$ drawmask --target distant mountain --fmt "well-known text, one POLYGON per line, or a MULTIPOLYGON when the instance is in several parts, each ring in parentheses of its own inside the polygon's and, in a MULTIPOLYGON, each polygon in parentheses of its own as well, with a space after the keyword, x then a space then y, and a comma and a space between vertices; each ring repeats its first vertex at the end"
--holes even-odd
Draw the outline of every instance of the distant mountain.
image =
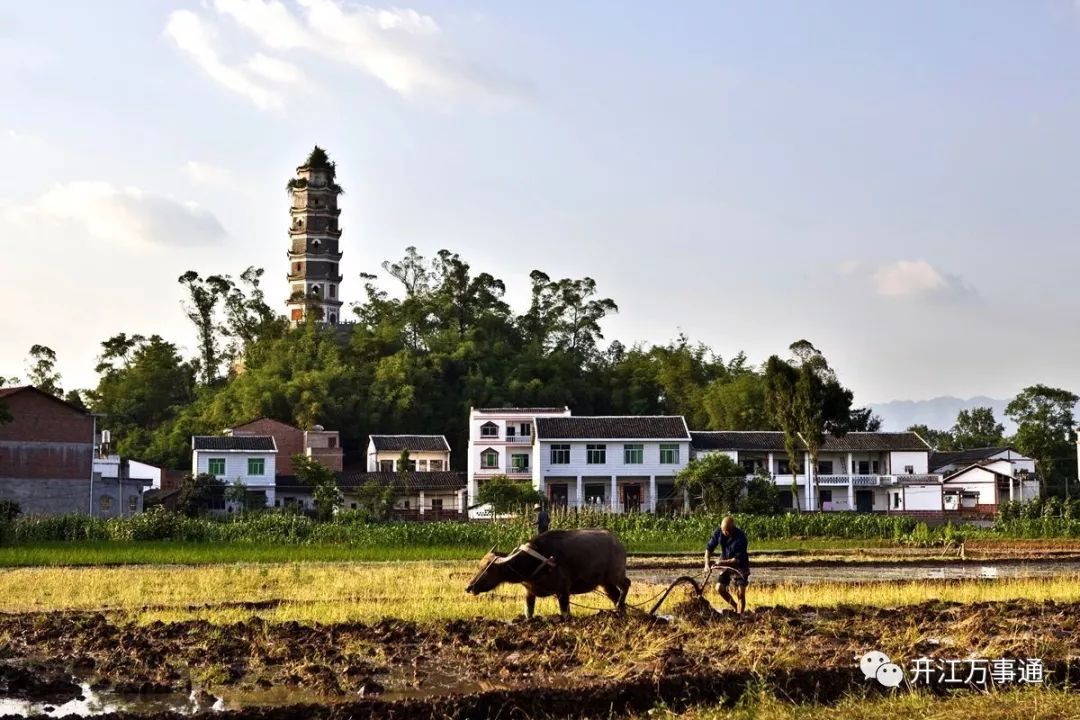
POLYGON ((1009 401, 982 396, 965 399, 948 396, 944 396, 926 400, 898 400, 869 406, 883 419, 882 430, 901 431, 914 424, 924 424, 933 429, 945 430, 954 426, 959 411, 978 407, 989 407, 993 409, 995 418, 1005 426, 1006 433, 1012 433, 1016 428, 1005 415, 1005 408, 1009 401))

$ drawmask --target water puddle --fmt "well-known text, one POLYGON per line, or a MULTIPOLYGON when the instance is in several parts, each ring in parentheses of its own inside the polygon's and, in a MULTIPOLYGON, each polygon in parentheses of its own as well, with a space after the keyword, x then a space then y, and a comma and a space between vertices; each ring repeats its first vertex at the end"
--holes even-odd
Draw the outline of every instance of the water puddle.
MULTIPOLYGON (((931 580, 947 580, 1041 578, 1075 575, 1080 575, 1080 562, 1046 562, 1034 561, 1030 563, 962 563, 950 564, 889 563, 858 565, 758 567, 752 569, 751 581, 760 584, 808 584, 828 582, 854 583, 890 581, 931 580)), ((631 571, 630 579, 657 584, 666 584, 672 579, 674 571, 631 571)))

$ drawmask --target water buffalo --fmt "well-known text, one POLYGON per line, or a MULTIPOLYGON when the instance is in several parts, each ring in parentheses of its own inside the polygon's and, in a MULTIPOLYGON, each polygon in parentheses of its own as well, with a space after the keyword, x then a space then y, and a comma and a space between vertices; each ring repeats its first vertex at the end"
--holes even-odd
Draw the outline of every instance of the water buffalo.
POLYGON ((526 618, 533 618, 536 597, 557 596, 562 615, 569 616, 571 595, 587 593, 601 587, 620 612, 625 611, 627 594, 631 583, 626 574, 626 551, 615 535, 605 530, 553 530, 538 535, 509 554, 497 553, 493 547, 482 561, 481 569, 465 590, 475 595, 492 590, 506 582, 523 584, 526 590, 525 603, 526 618))

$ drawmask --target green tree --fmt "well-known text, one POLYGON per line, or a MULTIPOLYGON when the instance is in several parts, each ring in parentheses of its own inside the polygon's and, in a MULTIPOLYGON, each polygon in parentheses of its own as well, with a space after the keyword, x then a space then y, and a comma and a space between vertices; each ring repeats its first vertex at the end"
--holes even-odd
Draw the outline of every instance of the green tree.
POLYGON ((835 372, 830 368, 822 353, 806 340, 799 340, 790 348, 798 364, 794 398, 797 429, 809 456, 809 472, 813 481, 815 498, 820 506, 820 495, 817 475, 818 457, 828 434, 838 438, 845 434, 851 426, 853 393, 838 382, 835 372))
POLYGON ((342 500, 337 484, 335 474, 325 466, 317 461, 302 454, 295 454, 292 459, 295 474, 299 483, 312 488, 312 495, 317 517, 321 520, 329 520, 333 515, 336 508, 340 507, 342 500))
POLYGON ((739 504, 738 511, 745 514, 770 515, 780 512, 780 508, 778 488, 769 476, 758 475, 748 480, 746 488, 746 495, 739 504))
POLYGON ((61 377, 56 368, 57 357, 55 352, 49 347, 35 343, 30 349, 29 355, 30 363, 27 369, 29 381, 35 388, 59 398, 63 397, 63 391, 61 387, 61 377))
POLYGON ((949 451, 958 449, 952 434, 951 430, 938 430, 930 428, 924 424, 918 424, 907 427, 907 431, 916 433, 928 443, 933 451, 949 451))
POLYGON ((737 512, 746 488, 746 473, 743 467, 726 454, 718 453, 712 453, 696 458, 688 463, 675 477, 676 487, 687 492, 693 500, 700 502, 709 513, 730 513, 737 512))
POLYGON ((211 385, 217 378, 220 365, 222 361, 219 336, 226 333, 216 318, 216 309, 223 300, 228 297, 234 286, 228 276, 212 275, 202 279, 197 272, 189 270, 178 278, 178 282, 186 288, 189 296, 188 301, 184 306, 185 313, 195 326, 198 338, 200 357, 200 367, 203 385, 211 385))
POLYGON ((238 478, 224 488, 223 495, 225 501, 238 506, 241 512, 248 509, 248 491, 246 485, 238 478))
POLYGON ((800 373, 793 365, 774 355, 768 359, 765 370, 766 386, 766 409, 774 424, 783 433, 785 451, 792 474, 791 491, 796 511, 800 510, 799 494, 795 477, 798 468, 802 465, 801 458, 803 445, 799 435, 800 423, 798 412, 797 387, 800 373))
POLYGON ((205 474, 198 474, 193 476, 189 475, 184 478, 177 496, 177 512, 190 517, 194 517, 206 514, 214 504, 216 498, 222 497, 225 485, 213 475, 205 474))
POLYGON ((780 429, 775 420, 768 412, 767 394, 768 385, 764 374, 748 370, 740 373, 728 380, 718 380, 711 383, 705 393, 703 401, 708 418, 708 428, 731 430, 773 430, 780 429))
POLYGON ((970 410, 961 410, 958 414, 956 422, 951 432, 954 446, 958 450, 998 446, 1004 442, 1004 426, 996 421, 991 407, 977 407, 970 410))
POLYGON ((1074 409, 1079 397, 1070 391, 1039 384, 1025 388, 1006 406, 1006 414, 1017 426, 1014 442, 1018 450, 1036 460, 1041 489, 1045 495, 1049 482, 1061 479, 1068 497, 1068 470, 1076 465, 1067 459, 1075 456, 1074 409))
POLYGON ((501 474, 492 477, 480 485, 477 494, 477 502, 482 505, 490 504, 495 517, 524 509, 541 501, 542 497, 528 482, 517 482, 512 480, 505 475, 501 474))

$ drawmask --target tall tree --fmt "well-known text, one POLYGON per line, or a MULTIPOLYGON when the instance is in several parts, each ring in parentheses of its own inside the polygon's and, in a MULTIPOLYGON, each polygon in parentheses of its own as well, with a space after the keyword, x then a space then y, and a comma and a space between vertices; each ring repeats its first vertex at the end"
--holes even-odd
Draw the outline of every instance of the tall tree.
POLYGON ((1021 391, 1006 407, 1006 415, 1017 424, 1017 430, 1014 441, 1018 450, 1036 460, 1041 489, 1045 494, 1049 481, 1061 478, 1065 483, 1065 492, 1069 493, 1067 479, 1071 473, 1068 469, 1074 465, 1066 459, 1074 456, 1075 427, 1074 410, 1079 396, 1067 390, 1036 384, 1021 391))
POLYGON ((951 432, 955 447, 959 450, 997 446, 1002 444, 1004 440, 1004 426, 996 421, 991 407, 977 407, 969 410, 961 410, 958 414, 956 422, 951 432))
POLYGON ((728 455, 721 453, 710 453, 690 461, 675 477, 676 487, 687 492, 692 499, 700 501, 709 512, 718 513, 732 513, 738 511, 747 485, 745 469, 728 455))
POLYGON ((795 510, 799 511, 801 506, 796 478, 801 463, 802 442, 799 436, 799 422, 797 392, 799 373, 795 367, 774 354, 767 360, 765 369, 766 387, 766 409, 772 420, 773 424, 783 432, 785 450, 792 476, 791 491, 795 510))
POLYGON ((221 301, 227 297, 234 286, 227 276, 212 275, 202 279, 196 271, 188 271, 177 279, 188 290, 189 302, 184 304, 185 313, 195 326, 198 337, 200 356, 200 369, 204 385, 211 385, 217 378, 221 360, 219 336, 223 331, 216 318, 216 309, 221 301))
POLYGON ((839 383, 835 373, 828 364, 823 354, 808 341, 801 340, 794 343, 790 348, 798 364, 798 377, 795 390, 796 420, 800 436, 806 445, 810 461, 809 471, 814 485, 814 494, 820 506, 820 496, 817 472, 819 454, 828 434, 838 438, 849 430, 853 416, 852 407, 853 393, 839 383))
POLYGON ((37 389, 59 398, 63 398, 63 391, 61 387, 61 377, 56 368, 57 357, 55 352, 49 347, 35 343, 30 349, 29 357, 30 363, 27 369, 29 381, 37 389))

